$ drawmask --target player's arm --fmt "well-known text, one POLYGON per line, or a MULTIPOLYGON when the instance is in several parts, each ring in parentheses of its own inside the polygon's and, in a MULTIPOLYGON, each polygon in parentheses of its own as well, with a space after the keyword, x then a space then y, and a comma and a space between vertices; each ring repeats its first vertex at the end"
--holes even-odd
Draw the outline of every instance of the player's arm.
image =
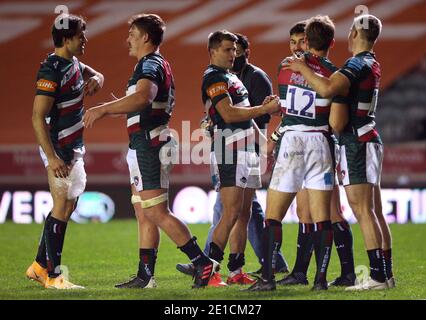
POLYGON ((102 88, 104 83, 104 78, 103 74, 97 71, 91 67, 87 65, 80 64, 84 67, 83 74, 83 78, 85 82, 84 85, 84 95, 87 95, 92 96, 102 88))
POLYGON ((36 95, 34 101, 33 106, 32 123, 37 141, 41 147, 46 156, 48 161, 48 165, 47 169, 52 171, 56 177, 66 178, 69 174, 69 167, 65 164, 63 160, 58 157, 55 151, 49 135, 49 130, 45 118, 49 113, 54 103, 55 98, 50 96, 44 95, 36 95))
POLYGON ((135 92, 129 95, 107 103, 88 109, 83 117, 84 126, 87 128, 91 128, 96 120, 100 119, 106 115, 124 114, 141 111, 152 103, 157 94, 158 90, 157 84, 150 80, 145 78, 137 81, 135 92))
POLYGON ((219 113, 226 123, 240 122, 250 120, 261 116, 265 114, 270 114, 276 112, 280 110, 280 105, 279 98, 275 96, 270 101, 266 103, 261 105, 248 108, 234 106, 229 96, 226 96, 219 101, 218 101, 216 105, 216 109, 219 113))
POLYGON ((351 83, 349 78, 339 71, 334 72, 329 78, 323 76, 316 73, 310 68, 306 64, 303 59, 299 58, 295 58, 293 59, 289 59, 285 62, 284 67, 286 69, 291 69, 292 71, 301 73, 310 86, 320 95, 325 98, 329 98, 338 95, 346 95, 348 94, 351 83))
POLYGON ((348 105, 346 104, 337 102, 333 102, 331 105, 329 121, 329 123, 334 132, 340 134, 343 130, 348 122, 349 118, 349 114, 348 105))

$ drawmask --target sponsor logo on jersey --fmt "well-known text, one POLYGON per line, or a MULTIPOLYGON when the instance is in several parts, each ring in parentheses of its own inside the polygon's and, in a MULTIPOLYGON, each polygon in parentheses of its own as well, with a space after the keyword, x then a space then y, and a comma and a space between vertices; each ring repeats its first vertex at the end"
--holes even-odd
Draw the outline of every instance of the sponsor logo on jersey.
POLYGON ((299 73, 294 73, 294 71, 291 75, 289 83, 302 86, 307 86, 307 83, 303 76, 299 73))
POLYGON ((215 83, 210 86, 207 90, 207 93, 210 98, 213 99, 213 98, 222 94, 226 94, 227 92, 227 84, 223 82, 218 82, 220 83, 215 83))
POLYGON ((38 90, 40 90, 50 92, 54 92, 56 91, 57 83, 54 82, 49 80, 43 79, 39 79, 36 84, 38 90))

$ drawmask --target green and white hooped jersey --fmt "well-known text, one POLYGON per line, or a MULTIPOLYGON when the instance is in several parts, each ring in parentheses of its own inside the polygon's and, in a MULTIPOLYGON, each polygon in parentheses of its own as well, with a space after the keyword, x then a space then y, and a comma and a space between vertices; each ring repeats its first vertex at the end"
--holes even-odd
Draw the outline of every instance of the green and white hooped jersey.
MULTIPOLYGON (((212 141, 212 151, 215 146, 230 147, 234 149, 238 149, 237 144, 242 141, 243 149, 247 151, 248 144, 243 142, 254 140, 254 133, 251 120, 231 123, 226 123, 216 108, 217 103, 226 97, 229 97, 233 106, 250 108, 248 91, 239 78, 235 75, 226 70, 214 65, 209 65, 207 69, 204 73, 202 85, 202 99, 205 109, 214 125, 214 133, 212 141)), ((253 148, 254 151, 254 143, 253 148)))
MULTIPOLYGON (((352 140, 350 136, 354 135, 359 142, 370 142, 383 143, 376 128, 375 118, 381 75, 381 70, 380 65, 377 61, 374 53, 366 51, 360 53, 355 56, 348 59, 344 65, 339 71, 348 78, 351 84, 348 96, 342 98, 341 102, 348 104, 350 109, 349 120, 340 138, 341 144, 352 140)), ((338 97, 337 101, 340 102, 338 97)))
POLYGON ((134 149, 139 144, 141 140, 150 140, 150 146, 156 146, 161 144, 160 135, 164 129, 166 129, 175 104, 174 92, 175 90, 173 74, 169 63, 158 53, 151 53, 142 58, 136 65, 132 76, 128 82, 126 95, 130 95, 136 91, 137 82, 142 79, 148 79, 153 82, 158 86, 158 92, 151 105, 138 112, 127 113, 127 129, 131 148, 134 149))
POLYGON ((83 124, 82 120, 83 112, 83 99, 84 97, 83 88, 84 83, 83 76, 85 65, 81 63, 74 56, 71 61, 61 57, 51 53, 41 65, 37 75, 36 90, 36 95, 43 95, 52 97, 55 99, 52 107, 46 120, 49 126, 50 137, 56 153, 64 161, 69 164, 73 158, 75 149, 83 148, 83 124))
MULTIPOLYGON (((299 73, 283 69, 283 64, 289 58, 285 58, 279 67, 278 74, 278 86, 282 109, 284 115, 280 128, 281 132, 290 131, 313 132, 318 131, 328 133, 330 132, 329 121, 330 107, 333 100, 322 97, 309 86, 303 76, 299 73)), ((310 53, 304 53, 305 59, 308 66, 316 72, 324 76, 328 77, 338 69, 325 57, 316 56, 310 53)))

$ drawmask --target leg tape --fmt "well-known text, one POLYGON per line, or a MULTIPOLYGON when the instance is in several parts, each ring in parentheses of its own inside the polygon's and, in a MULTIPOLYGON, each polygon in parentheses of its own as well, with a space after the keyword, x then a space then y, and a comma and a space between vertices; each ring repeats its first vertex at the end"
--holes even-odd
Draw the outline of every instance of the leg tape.
POLYGON ((147 200, 141 200, 142 208, 149 208, 166 201, 168 200, 168 193, 165 193, 161 195, 147 200))
POLYGON ((139 203, 143 201, 141 199, 140 196, 136 195, 132 195, 131 200, 131 202, 133 205, 139 203))

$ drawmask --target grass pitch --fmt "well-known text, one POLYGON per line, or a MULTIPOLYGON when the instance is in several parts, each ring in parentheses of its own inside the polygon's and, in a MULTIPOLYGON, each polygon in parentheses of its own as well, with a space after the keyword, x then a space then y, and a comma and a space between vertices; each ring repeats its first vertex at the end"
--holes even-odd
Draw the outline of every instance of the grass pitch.
MULTIPOLYGON (((333 299, 379 300, 388 299, 426 299, 426 247, 424 243, 426 231, 426 225, 391 225, 394 242, 393 250, 394 272, 398 287, 391 290, 372 292, 349 293, 339 288, 331 288, 326 292, 310 292, 315 270, 313 258, 309 271, 310 286, 282 287, 278 286, 275 292, 258 293, 240 292, 241 286, 232 286, 225 288, 209 288, 197 290, 191 289, 192 281, 191 277, 179 273, 175 268, 175 264, 188 262, 186 257, 163 233, 156 268, 156 276, 158 288, 149 290, 115 289, 113 285, 127 279, 130 275, 136 273, 138 262, 137 228, 135 220, 121 220, 103 224, 95 224, 79 225, 71 222, 68 227, 62 261, 68 268, 71 282, 85 286, 87 290, 79 290, 62 292, 44 289, 37 283, 28 281, 24 275, 26 269, 34 259, 42 225, 19 225, 8 222, 0 226, 0 300, 19 299, 81 299, 96 300, 100 299, 187 300, 205 299, 209 300, 296 299, 300 300, 333 299)), ((283 253, 292 268, 295 260, 297 229, 297 224, 286 224, 283 228, 283 253)), ((369 266, 359 227, 353 224, 355 259, 356 266, 369 266)), ((199 244, 204 245, 209 225, 190 225, 191 232, 198 237, 199 244)), ((246 271, 258 270, 259 264, 249 244, 246 253, 246 271)), ((328 280, 335 278, 340 272, 338 257, 334 247, 329 269, 328 280)), ((222 273, 227 274, 226 259, 222 265, 222 273)))

